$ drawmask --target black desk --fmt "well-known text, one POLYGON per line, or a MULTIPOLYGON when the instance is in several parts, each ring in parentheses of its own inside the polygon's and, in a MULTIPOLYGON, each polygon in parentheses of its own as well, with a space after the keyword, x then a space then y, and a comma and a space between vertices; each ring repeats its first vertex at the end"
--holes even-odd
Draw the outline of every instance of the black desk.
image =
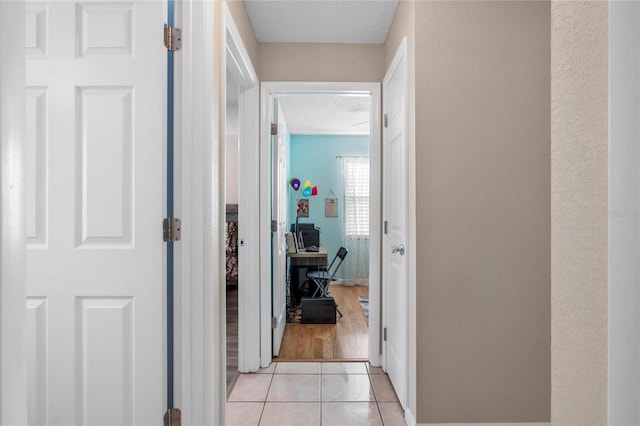
POLYGON ((328 267, 328 257, 326 244, 321 244, 318 252, 308 252, 288 253, 287 257, 289 261, 290 293, 296 304, 299 304, 302 294, 302 288, 306 279, 306 274, 309 269, 320 269, 328 267))

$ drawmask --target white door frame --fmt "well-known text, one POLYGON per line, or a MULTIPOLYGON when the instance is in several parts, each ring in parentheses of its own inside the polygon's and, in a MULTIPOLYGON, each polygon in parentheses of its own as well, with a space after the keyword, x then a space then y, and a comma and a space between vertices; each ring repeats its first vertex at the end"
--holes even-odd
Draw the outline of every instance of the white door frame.
MULTIPOLYGON (((245 180, 257 181, 258 101, 258 80, 237 28, 225 2, 194 2, 179 0, 176 11, 176 25, 183 28, 183 49, 176 54, 175 95, 176 215, 182 218, 182 242, 176 244, 176 355, 175 399, 177 407, 182 409, 184 425, 217 425, 225 423, 226 381, 225 251, 224 244, 225 209, 224 204, 225 173, 224 138, 226 70, 227 66, 241 88, 239 99, 240 154, 243 171, 238 187, 245 187, 245 180)), ((248 285, 239 292, 239 371, 256 371, 259 367, 259 338, 257 323, 252 323, 250 313, 258 310, 258 302, 251 295, 252 288, 248 285)), ((258 281, 257 274, 249 266, 258 262, 258 244, 249 238, 257 234, 257 219, 251 220, 252 208, 240 208, 239 219, 243 224, 239 237, 246 242, 239 253, 245 261, 239 263, 239 278, 248 284, 258 281)), ((246 205, 255 198, 249 191, 239 191, 239 205, 246 205)))
POLYGON ((27 383, 26 350, 25 234, 24 229, 24 167, 25 111, 25 59, 23 47, 25 43, 25 3, 20 1, 0 2, 0 38, 14 40, 0 46, 0 137, 0 341, 0 424, 27 424, 27 383))
MULTIPOLYGON (((224 185, 220 165, 225 163, 221 153, 224 83, 224 15, 223 2, 193 2, 179 0, 176 4, 176 24, 183 29, 184 48, 176 55, 175 103, 176 109, 175 145, 176 163, 176 214, 183 219, 183 243, 176 244, 176 345, 175 396, 176 406, 182 409, 184 424, 215 425, 224 424, 225 389, 224 372, 224 331, 220 325, 224 319, 222 287, 223 227, 224 212, 221 205, 224 185)), ((24 2, 0 2, 0 33, 18 42, 0 47, 0 55, 3 65, 0 75, 0 146, 2 153, 0 160, 0 207, 2 247, 1 256, 0 305, 2 316, 0 364, 1 384, 0 394, 1 424, 26 424, 26 366, 23 354, 25 347, 25 280, 23 155, 24 123, 24 61, 23 51, 14 47, 24 45, 24 2)))
POLYGON ((186 425, 213 425, 224 424, 225 387, 224 330, 220 325, 224 319, 223 265, 224 245, 223 169, 224 157, 222 149, 223 121, 224 47, 223 2, 198 1, 194 2, 179 0, 176 4, 175 24, 183 29, 183 48, 175 54, 174 130, 175 180, 175 215, 182 219, 182 241, 175 243, 175 360, 174 395, 175 407, 182 409, 182 423, 186 425))
POLYGON ((639 285, 640 269, 638 265, 640 254, 640 191, 637 184, 640 179, 640 156, 638 119, 640 111, 637 101, 640 91, 638 79, 640 75, 640 5, 636 2, 610 1, 609 6, 609 156, 608 287, 608 424, 640 424, 640 308, 639 285))
POLYGON ((369 280, 370 317, 369 322, 369 362, 376 367, 380 365, 381 318, 380 313, 381 300, 380 295, 380 272, 381 214, 380 210, 381 200, 381 129, 380 125, 381 109, 381 92, 380 83, 364 82, 343 83, 331 82, 262 82, 261 87, 260 154, 260 181, 259 185, 260 201, 260 310, 253 313, 260 316, 261 344, 261 367, 267 367, 271 362, 271 278, 270 211, 270 126, 270 100, 273 96, 303 94, 370 94, 372 98, 370 117, 370 186, 371 190, 370 211, 370 257, 369 280))
POLYGON ((259 83, 258 78, 229 9, 225 2, 226 42, 226 67, 233 77, 239 87, 238 110, 239 165, 238 182, 238 239, 239 243, 238 282, 238 368, 240 372, 257 372, 260 366, 260 339, 259 318, 251 314, 260 310, 259 299, 254 295, 259 294, 259 269, 253 266, 259 264, 259 230, 258 213, 255 192, 242 189, 255 187, 259 179, 259 83))

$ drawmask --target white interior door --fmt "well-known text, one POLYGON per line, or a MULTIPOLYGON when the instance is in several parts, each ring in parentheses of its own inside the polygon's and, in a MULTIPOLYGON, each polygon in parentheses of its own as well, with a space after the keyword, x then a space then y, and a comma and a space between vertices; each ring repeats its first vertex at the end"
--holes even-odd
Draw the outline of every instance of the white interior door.
POLYGON ((388 70, 383 83, 383 91, 385 122, 383 137, 383 198, 385 229, 383 237, 383 322, 385 329, 384 366, 404 409, 406 405, 407 326, 407 288, 406 257, 405 252, 407 227, 406 162, 405 154, 406 150, 406 45, 403 43, 388 70))
POLYGON ((107 1, 59 1, 28 3, 26 19, 27 91, 26 189, 29 424, 69 425, 73 424, 148 425, 161 423, 166 406, 165 341, 165 253, 161 234, 164 208, 165 174, 164 170, 166 87, 166 51, 163 45, 163 24, 167 3, 162 1, 107 1))
POLYGON ((273 166, 272 187, 272 223, 275 230, 272 234, 272 299, 273 303, 272 312, 274 320, 272 348, 274 357, 278 355, 286 324, 286 299, 287 295, 286 282, 286 245, 285 241, 286 223, 287 190, 286 167, 286 138, 287 128, 282 109, 276 97, 274 103, 274 123, 277 123, 277 134, 272 136, 272 162, 273 166))

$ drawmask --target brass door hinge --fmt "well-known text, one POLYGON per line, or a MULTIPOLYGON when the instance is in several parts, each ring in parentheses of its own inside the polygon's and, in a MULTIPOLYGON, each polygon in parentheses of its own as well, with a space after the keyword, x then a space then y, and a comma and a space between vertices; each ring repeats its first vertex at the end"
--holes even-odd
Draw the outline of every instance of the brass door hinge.
POLYGON ((181 42, 182 32, 181 28, 173 27, 169 27, 166 23, 164 26, 164 44, 168 51, 174 52, 181 49, 181 42))
POLYGON ((180 409, 174 408, 169 408, 165 414, 164 419, 164 426, 181 426, 181 413, 180 409))
POLYGON ((176 241, 180 241, 181 237, 181 220, 177 218, 165 218, 163 221, 163 242, 176 241))

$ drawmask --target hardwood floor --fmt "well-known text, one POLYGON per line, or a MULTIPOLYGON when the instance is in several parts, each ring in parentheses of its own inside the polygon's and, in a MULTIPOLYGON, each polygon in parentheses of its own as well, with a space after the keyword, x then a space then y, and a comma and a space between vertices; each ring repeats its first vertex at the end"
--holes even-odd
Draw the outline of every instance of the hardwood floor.
POLYGON ((238 367, 238 289, 237 284, 231 284, 226 286, 226 343, 227 365, 227 395, 229 395, 239 376, 238 367))
POLYGON ((368 286, 345 286, 332 284, 329 289, 344 317, 337 317, 337 324, 302 324, 294 322, 287 323, 279 356, 272 359, 275 361, 310 360, 366 360, 368 356, 369 331, 358 300, 358 296, 368 296, 368 286))

